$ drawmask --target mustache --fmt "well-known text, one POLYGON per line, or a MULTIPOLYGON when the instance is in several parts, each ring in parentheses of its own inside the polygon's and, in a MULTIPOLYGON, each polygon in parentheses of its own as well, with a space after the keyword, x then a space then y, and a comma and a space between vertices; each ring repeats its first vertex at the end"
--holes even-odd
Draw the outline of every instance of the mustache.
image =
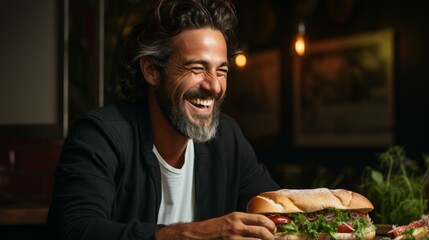
POLYGON ((198 88, 200 89, 190 90, 186 93, 185 93, 184 97, 189 99, 190 98, 198 98, 205 99, 212 98, 216 100, 217 101, 221 99, 223 95, 223 92, 221 92, 217 94, 215 94, 209 91, 202 89, 198 88))

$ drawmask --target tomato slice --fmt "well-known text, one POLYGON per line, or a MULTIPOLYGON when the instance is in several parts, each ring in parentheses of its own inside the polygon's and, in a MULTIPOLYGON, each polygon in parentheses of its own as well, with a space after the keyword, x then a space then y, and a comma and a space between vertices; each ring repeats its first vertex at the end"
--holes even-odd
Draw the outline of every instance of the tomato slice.
POLYGON ((407 225, 404 225, 397 227, 393 230, 391 230, 391 234, 392 233, 394 237, 397 237, 403 234, 407 229, 412 228, 417 228, 421 227, 425 225, 425 221, 423 220, 419 220, 417 221, 413 221, 407 225))
POLYGON ((269 215, 268 218, 273 221, 276 225, 283 224, 289 224, 291 221, 292 220, 288 217, 283 215, 279 215, 278 214, 274 215, 269 215))
POLYGON ((340 233, 349 233, 354 232, 354 229, 349 225, 345 223, 342 223, 338 225, 337 228, 337 232, 340 233))
POLYGON ((402 235, 402 234, 405 230, 409 228, 409 227, 405 225, 406 226, 401 226, 396 228, 392 231, 393 235, 395 238, 401 235, 402 235))
POLYGON ((408 224, 408 227, 411 228, 416 228, 421 227, 425 225, 425 221, 423 220, 417 220, 419 221, 414 221, 408 224))

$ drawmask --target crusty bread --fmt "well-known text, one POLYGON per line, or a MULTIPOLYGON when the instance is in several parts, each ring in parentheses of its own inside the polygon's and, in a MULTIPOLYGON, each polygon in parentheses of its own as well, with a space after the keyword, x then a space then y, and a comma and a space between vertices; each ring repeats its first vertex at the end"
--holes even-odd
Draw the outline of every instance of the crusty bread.
MULTIPOLYGON (((364 229, 363 234, 363 240, 372 240, 375 238, 376 234, 376 232, 375 228, 368 227, 364 229)), ((339 240, 354 240, 357 238, 351 233, 335 233, 334 235, 334 239, 339 240)), ((326 238, 329 239, 331 238, 326 238)))
POLYGON ((336 189, 318 188, 316 189, 284 189, 276 191, 266 192, 260 194, 252 198, 247 205, 247 212, 252 213, 304 213, 313 212, 329 208, 334 208, 344 210, 353 210, 365 213, 372 211, 374 207, 368 199, 360 194, 352 191, 341 189, 336 189))

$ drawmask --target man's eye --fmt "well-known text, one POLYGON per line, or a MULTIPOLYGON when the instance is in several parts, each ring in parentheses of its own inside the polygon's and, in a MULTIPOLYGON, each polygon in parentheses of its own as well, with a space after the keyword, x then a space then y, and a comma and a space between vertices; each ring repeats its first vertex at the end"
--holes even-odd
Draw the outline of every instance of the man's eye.
POLYGON ((192 70, 190 71, 193 71, 195 73, 201 73, 205 71, 205 69, 201 67, 194 67, 190 69, 192 70))
POLYGON ((228 69, 218 69, 217 72, 219 76, 226 76, 228 72, 228 69))

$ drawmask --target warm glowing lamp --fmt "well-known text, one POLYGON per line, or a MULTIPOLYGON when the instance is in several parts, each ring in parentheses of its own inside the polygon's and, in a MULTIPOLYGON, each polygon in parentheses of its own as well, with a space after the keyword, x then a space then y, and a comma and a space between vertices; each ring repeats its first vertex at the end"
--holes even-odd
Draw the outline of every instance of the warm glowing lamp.
POLYGON ((240 53, 236 55, 235 59, 235 63, 237 67, 241 68, 245 67, 246 63, 247 63, 247 59, 245 55, 242 53, 240 53))
POLYGON ((298 56, 303 56, 305 53, 306 44, 305 43, 305 39, 303 35, 299 34, 298 33, 295 39, 294 47, 295 51, 298 56))
POLYGON ((295 37, 294 42, 293 44, 295 53, 299 56, 303 56, 305 54, 306 46, 305 30, 305 26, 304 23, 299 23, 298 28, 298 32, 296 36, 295 37))

